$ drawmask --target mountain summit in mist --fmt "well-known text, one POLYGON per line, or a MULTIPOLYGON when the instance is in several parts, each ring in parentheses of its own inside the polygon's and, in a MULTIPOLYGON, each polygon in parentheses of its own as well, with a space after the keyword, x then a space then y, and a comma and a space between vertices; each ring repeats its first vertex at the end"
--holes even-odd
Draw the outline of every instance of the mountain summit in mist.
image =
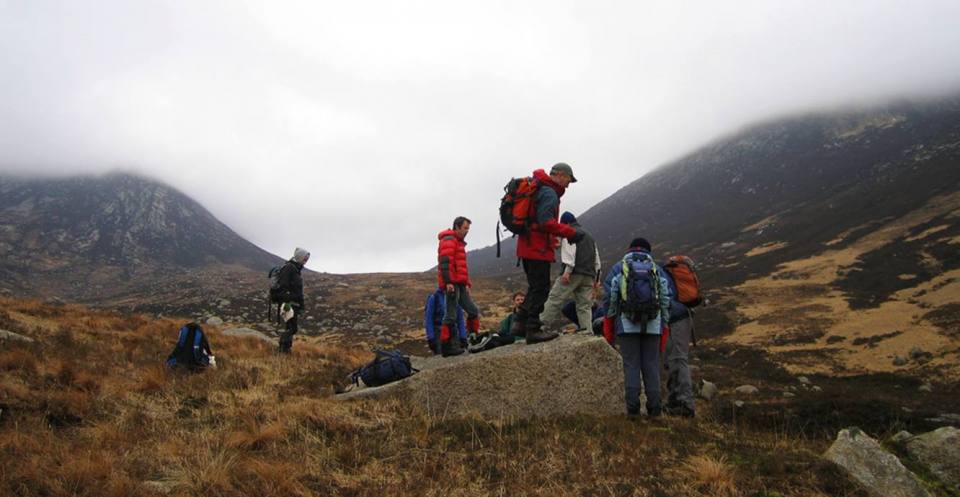
POLYGON ((260 271, 278 262, 278 258, 245 240, 217 219, 198 203, 170 186, 134 175, 116 173, 97 177, 92 176, 48 179, 0 178, 0 285, 17 294, 57 295, 69 299, 94 300, 119 294, 155 279, 214 266, 235 266, 260 271))
MULTIPOLYGON (((753 275, 767 274, 779 264, 831 248, 843 247, 885 221, 903 216, 936 197, 960 191, 960 96, 925 103, 905 102, 865 110, 803 115, 758 124, 716 141, 632 181, 585 212, 577 213, 579 221, 597 240, 606 266, 623 253, 629 241, 636 236, 648 237, 659 255, 683 252, 702 262, 709 282, 715 285, 739 283, 753 275), (753 250, 764 247, 762 254, 753 250)), ((511 240, 498 260, 492 246, 470 253, 471 273, 479 275, 519 274, 511 240)), ((948 251, 943 241, 930 249, 937 253, 948 251)), ((960 230, 954 219, 945 235, 960 230)), ((577 195, 575 186, 567 195, 577 195)))

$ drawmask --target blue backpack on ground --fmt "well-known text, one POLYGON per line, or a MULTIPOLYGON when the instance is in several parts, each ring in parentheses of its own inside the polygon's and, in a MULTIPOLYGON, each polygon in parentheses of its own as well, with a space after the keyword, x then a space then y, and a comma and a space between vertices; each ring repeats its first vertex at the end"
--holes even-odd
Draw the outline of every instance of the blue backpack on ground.
POLYGON ((170 367, 184 366, 193 369, 201 369, 209 366, 209 347, 201 327, 195 323, 188 323, 180 329, 178 340, 174 349, 167 358, 166 365, 170 367))
POLYGON ((350 375, 351 381, 357 385, 362 380, 364 384, 370 387, 378 386, 393 382, 408 377, 419 370, 413 368, 409 357, 405 356, 398 350, 388 351, 381 349, 374 349, 375 356, 374 360, 358 369, 350 375))
POLYGON ((622 261, 620 284, 620 312, 635 323, 644 323, 657 317, 660 311, 660 307, 658 295, 660 294, 660 279, 657 266, 651 258, 647 257, 638 259, 626 258, 622 261))

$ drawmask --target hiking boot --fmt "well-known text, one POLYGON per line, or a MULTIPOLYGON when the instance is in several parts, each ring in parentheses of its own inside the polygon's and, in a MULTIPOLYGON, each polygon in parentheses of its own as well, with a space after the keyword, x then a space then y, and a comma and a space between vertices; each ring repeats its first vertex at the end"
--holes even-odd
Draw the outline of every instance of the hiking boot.
POLYGON ((554 339, 559 336, 556 332, 546 331, 540 329, 535 330, 528 330, 526 334, 526 344, 532 344, 549 341, 554 339))
POLYGON ((663 409, 665 413, 674 416, 689 418, 695 417, 695 411, 687 406, 679 405, 668 405, 663 409))
POLYGON ((441 345, 441 353, 443 357, 456 356, 462 354, 465 350, 461 346, 460 340, 457 338, 452 338, 441 345))

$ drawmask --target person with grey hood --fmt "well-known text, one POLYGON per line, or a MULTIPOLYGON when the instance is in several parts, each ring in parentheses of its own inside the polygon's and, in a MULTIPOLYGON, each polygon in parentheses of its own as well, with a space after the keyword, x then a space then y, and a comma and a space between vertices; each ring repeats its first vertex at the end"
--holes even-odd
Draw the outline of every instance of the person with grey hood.
POLYGON ((290 354, 294 336, 298 330, 298 317, 303 312, 304 304, 303 281, 301 274, 302 270, 310 257, 310 253, 305 249, 297 247, 292 258, 281 268, 278 278, 280 293, 279 301, 282 302, 281 308, 285 321, 285 330, 279 337, 279 353, 290 354))
POLYGON ((583 233, 583 236, 576 245, 562 238, 560 247, 562 267, 562 272, 551 289, 540 319, 546 326, 555 326, 561 319, 563 306, 570 300, 574 300, 580 329, 578 331, 591 329, 594 295, 600 287, 601 262, 596 242, 591 235, 583 230, 574 215, 569 212, 564 212, 559 221, 583 233))

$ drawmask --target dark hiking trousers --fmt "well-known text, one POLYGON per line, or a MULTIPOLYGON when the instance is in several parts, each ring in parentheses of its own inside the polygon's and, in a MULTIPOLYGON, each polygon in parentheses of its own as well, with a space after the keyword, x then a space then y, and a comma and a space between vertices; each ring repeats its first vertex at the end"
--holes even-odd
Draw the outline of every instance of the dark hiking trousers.
POLYGON ((628 413, 639 413, 640 406, 641 378, 646 399, 646 410, 649 415, 661 415, 659 342, 661 335, 639 334, 621 334, 616 337, 616 341, 619 347, 623 362, 625 386, 625 400, 628 413))
POLYGON ((666 351, 666 362, 668 374, 667 383, 668 393, 667 406, 672 407, 684 407, 693 413, 695 406, 694 397, 689 366, 689 348, 692 338, 692 318, 685 318, 671 324, 666 351))
POLYGON ((294 316, 285 323, 286 327, 285 332, 281 333, 279 340, 279 351, 282 353, 290 353, 292 347, 294 335, 298 332, 298 319, 300 312, 298 307, 294 306, 294 316))
POLYGON ((479 311, 465 285, 461 284, 454 284, 454 292, 445 292, 445 309, 442 324, 447 325, 450 329, 451 335, 458 336, 457 319, 457 311, 458 307, 462 307, 466 315, 467 319, 473 319, 478 317, 479 311))
POLYGON ((523 268, 525 272, 528 284, 528 288, 525 299, 517 311, 515 318, 521 322, 527 330, 538 330, 543 326, 540 317, 549 294, 551 285, 550 270, 550 262, 528 259, 522 259, 523 268))

